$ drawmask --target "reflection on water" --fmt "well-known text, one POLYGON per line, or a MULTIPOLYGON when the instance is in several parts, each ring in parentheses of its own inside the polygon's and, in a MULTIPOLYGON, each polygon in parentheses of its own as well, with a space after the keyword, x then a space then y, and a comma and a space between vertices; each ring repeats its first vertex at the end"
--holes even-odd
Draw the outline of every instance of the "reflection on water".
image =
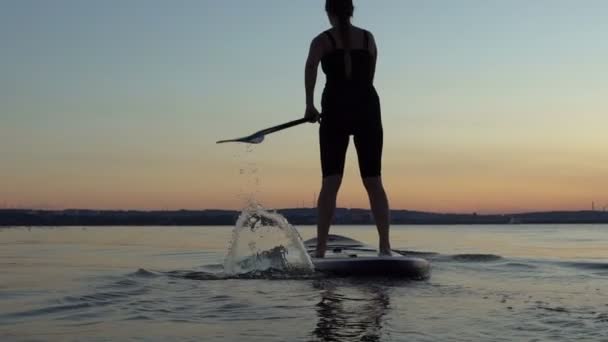
POLYGON ((320 341, 377 341, 381 340, 383 318, 389 310, 390 298, 386 287, 381 285, 377 286, 369 283, 351 284, 338 283, 334 280, 323 279, 313 282, 314 288, 319 290, 322 299, 316 304, 316 310, 318 317, 318 321, 312 335, 320 341))

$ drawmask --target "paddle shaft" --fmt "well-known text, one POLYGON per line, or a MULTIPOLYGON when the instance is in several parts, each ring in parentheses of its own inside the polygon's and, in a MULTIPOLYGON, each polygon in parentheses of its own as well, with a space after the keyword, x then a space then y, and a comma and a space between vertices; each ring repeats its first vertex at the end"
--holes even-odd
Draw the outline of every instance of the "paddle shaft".
POLYGON ((306 118, 303 118, 291 121, 278 125, 261 130, 250 135, 242 138, 225 140, 221 140, 216 143, 233 142, 237 142, 258 143, 254 140, 261 138, 263 141, 264 135, 276 132, 288 128, 308 122, 311 122, 306 118))
POLYGON ((264 135, 272 133, 304 123, 309 122, 309 120, 305 118, 300 118, 302 119, 299 119, 288 122, 268 128, 262 130, 255 133, 253 134, 256 135, 264 135))

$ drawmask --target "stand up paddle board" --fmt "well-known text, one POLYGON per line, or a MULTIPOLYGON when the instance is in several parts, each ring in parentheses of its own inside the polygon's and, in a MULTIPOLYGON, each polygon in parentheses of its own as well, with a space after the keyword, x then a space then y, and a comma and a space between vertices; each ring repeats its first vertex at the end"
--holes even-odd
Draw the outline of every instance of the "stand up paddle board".
MULTIPOLYGON (((425 279, 430 276, 430 264, 426 259, 411 257, 406 257, 398 254, 391 256, 378 256, 378 250, 361 242, 344 236, 330 234, 328 237, 327 250, 324 258, 311 258, 316 271, 337 276, 372 276, 398 278, 425 279)), ((303 242, 309 254, 313 255, 316 247, 316 237, 303 242)))

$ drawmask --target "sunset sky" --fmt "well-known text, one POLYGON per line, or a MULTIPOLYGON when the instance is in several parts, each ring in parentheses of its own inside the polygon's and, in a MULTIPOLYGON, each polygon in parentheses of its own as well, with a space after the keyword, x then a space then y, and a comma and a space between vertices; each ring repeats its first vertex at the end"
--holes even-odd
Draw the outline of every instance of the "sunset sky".
MULTIPOLYGON (((316 124, 305 124, 267 137, 263 143, 250 148, 242 144, 215 144, 215 140, 238 137, 304 115, 303 67, 311 38, 329 27, 322 0, 220 0, 164 1, 1 0, 0 6, 0 207, 135 209, 168 209, 241 208, 249 196, 270 208, 311 206, 321 183, 316 124)), ((608 205, 608 0, 473 0, 451 1, 357 0, 353 23, 373 31, 380 51, 375 84, 380 95, 385 133, 383 175, 392 208, 430 211, 491 213, 557 209, 586 209, 608 205)), ((369 207, 359 176, 355 151, 351 143, 339 206, 369 207)), ((316 100, 318 104, 325 77, 319 72, 316 100)))

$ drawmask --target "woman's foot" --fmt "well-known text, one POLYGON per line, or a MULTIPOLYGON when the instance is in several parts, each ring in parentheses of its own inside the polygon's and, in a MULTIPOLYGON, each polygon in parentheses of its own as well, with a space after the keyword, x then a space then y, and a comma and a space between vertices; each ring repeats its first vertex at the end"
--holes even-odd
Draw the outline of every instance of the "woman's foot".
POLYGON ((322 258, 325 256, 318 256, 321 254, 319 254, 314 250, 310 250, 312 251, 308 251, 308 254, 310 258, 322 258))
POLYGON ((380 239, 379 244, 379 251, 378 255, 381 256, 392 256, 392 251, 390 243, 388 240, 389 239, 380 239))
POLYGON ((314 252, 313 257, 316 258, 324 258, 326 247, 317 245, 317 246, 314 252))
POLYGON ((393 256, 392 252, 389 247, 389 249, 380 249, 379 253, 378 254, 379 257, 393 256))

